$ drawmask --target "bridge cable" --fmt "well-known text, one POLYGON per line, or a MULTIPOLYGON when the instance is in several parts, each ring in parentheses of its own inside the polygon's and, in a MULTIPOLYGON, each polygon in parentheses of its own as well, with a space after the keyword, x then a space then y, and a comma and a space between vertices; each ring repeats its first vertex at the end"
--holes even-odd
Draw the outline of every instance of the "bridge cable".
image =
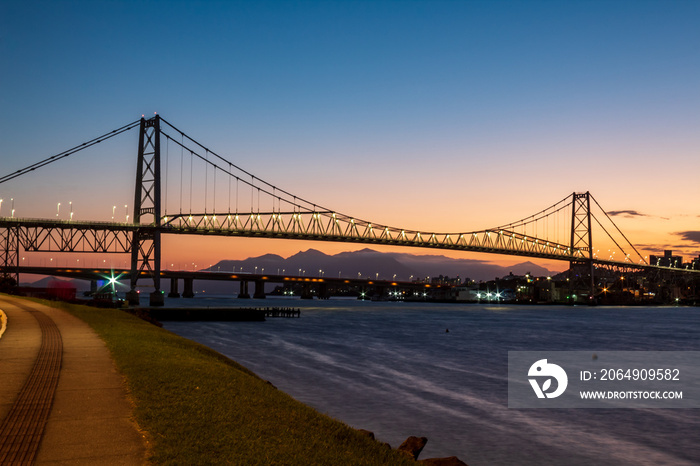
POLYGON ((648 265, 648 263, 635 247, 624 234, 610 217, 607 213, 600 205, 595 198, 591 194, 590 198, 591 197, 595 203, 601 210, 612 224, 627 242, 642 260, 644 260, 645 264, 648 265))
POLYGON ((136 127, 140 124, 140 120, 135 121, 110 132, 67 150, 21 169, 7 175, 0 177, 0 184, 35 170, 67 157, 87 148, 111 138, 136 127))
MULTIPOLYGON (((238 190, 241 181, 251 187, 250 211, 255 212, 255 191, 258 190, 258 212, 261 193, 281 199, 280 194, 285 196, 284 202, 291 204, 295 213, 305 210, 310 213, 318 213, 319 207, 324 215, 333 211, 306 200, 267 182, 244 170, 206 147, 175 127, 167 121, 161 118, 164 123, 180 134, 182 142, 176 140, 164 131, 160 133, 191 152, 192 161, 196 157, 208 164, 232 177, 236 178, 237 190, 236 208, 237 212, 239 199, 238 190), (203 156, 184 143, 185 138, 205 151, 207 156, 203 156), (249 181, 231 172, 233 168, 250 177, 249 181), (225 166, 220 166, 208 157, 209 153, 223 162, 225 166), (258 183, 264 185, 259 187, 258 183), (269 190, 265 187, 272 188, 269 190)), ((510 227, 526 227, 528 223, 534 223, 569 207, 568 203, 569 195, 567 197, 538 213, 506 225, 510 227), (553 213, 551 209, 557 209, 553 213), (559 206, 566 202, 563 206, 559 206)), ((354 219, 357 224, 373 225, 371 223, 349 216, 340 214, 348 219, 354 219)), ((392 227, 391 230, 399 230, 392 227)))
MULTIPOLYGON (((537 213, 516 221, 496 227, 496 229, 506 229, 519 226, 523 226, 534 221, 531 219, 539 218, 543 218, 551 214, 547 213, 547 212, 563 203, 564 202, 568 202, 570 195, 547 208, 537 213), (546 215, 541 215, 546 213, 546 215)), ((565 205, 552 213, 558 212, 560 210, 566 207, 566 203, 565 205)))
POLYGON ((595 215, 591 214, 591 215, 596 222, 603 230, 613 242, 620 250, 624 255, 624 249, 619 245, 615 239, 606 229, 597 218, 595 215))
MULTIPOLYGON (((186 138, 201 148, 207 151, 217 158, 246 175, 250 176, 253 184, 254 184, 256 180, 271 188, 275 186, 257 177, 251 173, 243 169, 209 149, 177 128, 169 122, 161 117, 161 121, 169 126, 174 130, 181 134, 182 137, 186 138)), ((278 187, 277 189, 282 193, 290 197, 294 195, 278 187)), ((217 166, 211 162, 206 160, 194 151, 192 152, 205 162, 217 166)), ((311 202, 301 198, 296 198, 310 206, 313 205, 311 202)), ((263 192, 267 194, 272 194, 268 191, 263 188, 263 192)), ((235 177, 236 175, 229 172, 228 174, 235 177)), ((323 210, 331 211, 331 209, 323 208, 323 210)), ((167 137, 171 137, 164 133, 161 133, 167 137)), ((248 182, 242 179, 246 184, 248 182)))

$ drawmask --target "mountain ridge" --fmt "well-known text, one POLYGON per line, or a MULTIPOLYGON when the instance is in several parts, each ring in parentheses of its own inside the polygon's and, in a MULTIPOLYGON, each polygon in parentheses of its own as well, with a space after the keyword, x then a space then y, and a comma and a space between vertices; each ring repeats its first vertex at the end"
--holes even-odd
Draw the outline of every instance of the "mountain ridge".
POLYGON ((270 254, 239 260, 223 259, 205 271, 253 272, 275 274, 314 276, 375 278, 407 281, 418 278, 434 277, 440 275, 452 277, 468 278, 476 281, 487 281, 513 273, 517 275, 528 273, 538 276, 548 276, 556 273, 529 261, 509 266, 502 266, 478 259, 459 259, 447 257, 443 255, 416 255, 408 253, 392 252, 386 253, 367 248, 356 251, 347 251, 331 255, 326 254, 311 247, 305 251, 300 251, 286 258, 276 255, 270 254))

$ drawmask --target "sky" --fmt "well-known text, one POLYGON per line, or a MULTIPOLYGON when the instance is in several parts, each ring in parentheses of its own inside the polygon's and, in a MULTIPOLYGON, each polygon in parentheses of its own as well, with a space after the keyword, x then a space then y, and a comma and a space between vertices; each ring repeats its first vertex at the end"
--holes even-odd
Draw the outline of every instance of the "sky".
MULTIPOLYGON (((492 228, 533 214, 576 192, 590 191, 623 232, 647 256, 670 248, 689 259, 700 254, 700 42, 700 1, 250 1, 2 1, 0 13, 0 175, 14 171, 155 112, 198 141, 259 178, 317 204, 376 223, 425 231, 462 232, 492 228)), ((138 135, 135 130, 0 186, 0 216, 9 215, 12 201, 18 217, 68 218, 70 202, 76 220, 111 220, 113 210, 121 217, 132 207, 138 135)), ((222 259, 241 259, 270 252, 287 256, 312 247, 331 254, 365 246, 294 241, 167 237, 164 241, 165 262, 208 265, 222 259)), ((179 209, 178 150, 167 147, 169 209, 179 209)), ((449 256, 512 264, 521 258, 445 252, 449 256)), ((560 271, 566 263, 548 263, 560 271)))

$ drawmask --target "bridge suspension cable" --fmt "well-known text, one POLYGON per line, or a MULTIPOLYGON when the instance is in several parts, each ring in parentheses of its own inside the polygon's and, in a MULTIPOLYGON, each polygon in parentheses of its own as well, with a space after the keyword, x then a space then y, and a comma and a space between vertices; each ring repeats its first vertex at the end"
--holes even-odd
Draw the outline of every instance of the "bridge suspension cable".
POLYGON ((134 122, 130 123, 110 132, 67 150, 9 174, 0 177, 0 184, 13 179, 62 159, 68 157, 89 147, 102 142, 122 133, 132 129, 138 126, 141 120, 137 120, 134 122))
MULTIPOLYGON (((255 211, 256 189, 258 190, 258 198, 261 193, 265 194, 278 201, 287 203, 291 206, 310 211, 321 210, 331 211, 328 209, 294 195, 278 187, 273 185, 245 170, 218 154, 177 128, 165 119, 161 117, 161 121, 179 134, 181 138, 181 142, 169 135, 165 130, 161 130, 161 134, 171 142, 185 150, 190 152, 191 156, 196 157, 203 161, 206 165, 218 170, 243 183, 251 188, 251 211, 255 211), (185 138, 204 151, 204 156, 195 149, 184 143, 185 138), (223 163, 221 165, 209 159, 209 154, 223 163), (236 170, 240 174, 235 173, 236 170), (250 181, 246 178, 250 177, 250 181)), ((192 165, 190 172, 192 174, 192 165)))
MULTIPOLYGON (((615 228, 625 241, 634 251, 636 253, 643 264, 648 265, 647 261, 615 223, 605 210, 602 208, 595 198, 591 194, 591 198, 597 206, 603 213, 608 220, 615 228)), ((625 256, 625 260, 631 262, 631 259, 629 259, 629 254, 626 254, 624 249, 610 233, 605 228, 592 211, 591 215, 598 224, 625 256)))

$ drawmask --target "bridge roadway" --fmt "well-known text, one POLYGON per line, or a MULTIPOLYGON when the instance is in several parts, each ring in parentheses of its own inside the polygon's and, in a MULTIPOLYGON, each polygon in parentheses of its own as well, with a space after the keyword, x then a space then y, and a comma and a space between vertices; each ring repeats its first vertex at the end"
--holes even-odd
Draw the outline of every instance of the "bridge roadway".
POLYGON ((0 218, 0 229, 12 229, 18 232, 18 242, 25 251, 50 252, 84 252, 131 253, 131 239, 134 232, 150 232, 157 231, 163 234, 245 237, 340 242, 399 246, 502 254, 565 261, 585 257, 585 252, 577 249, 572 252, 567 245, 510 231, 495 229, 462 233, 445 233, 423 232, 395 228, 354 219, 331 212, 308 212, 291 213, 261 212, 242 214, 203 214, 163 216, 161 226, 142 224, 41 219, 0 218))
MULTIPOLYGON (((137 231, 157 230, 164 234, 177 234, 211 236, 248 237, 358 243, 453 250, 519 256, 570 262, 587 260, 588 250, 576 249, 572 252, 569 246, 510 231, 495 229, 464 233, 424 233, 387 227, 353 219, 342 218, 334 213, 305 212, 293 214, 295 221, 284 225, 281 213, 223 215, 218 218, 215 214, 182 215, 163 217, 164 225, 159 227, 127 223, 38 219, 0 218, 0 232, 5 229, 19 232, 17 239, 18 245, 28 252, 131 253, 132 235, 137 231), (330 215, 330 224, 321 222, 325 215, 330 215), (343 221, 348 225, 344 228, 339 227, 343 221)), ((616 268, 627 271, 659 271, 698 274, 700 270, 671 268, 647 264, 634 263, 629 260, 607 260, 592 258, 593 266, 609 269, 616 268)))
MULTIPOLYGON (((184 281, 182 297, 194 297, 193 280, 235 281, 240 282, 240 290, 239 297, 250 297, 248 290, 248 283, 252 282, 256 285, 253 297, 260 299, 265 298, 264 289, 265 283, 274 283, 288 285, 300 285, 309 294, 301 297, 309 298, 311 289, 315 288, 318 296, 323 297, 331 288, 343 286, 357 286, 367 290, 384 290, 393 288, 398 291, 407 291, 412 294, 425 292, 430 289, 440 289, 446 286, 423 283, 377 279, 318 277, 313 277, 294 275, 243 273, 204 271, 190 271, 162 270, 160 274, 161 279, 171 279, 171 297, 179 296, 178 280, 184 281)), ((21 266, 14 270, 21 274, 30 274, 54 276, 82 279, 92 281, 127 280, 131 278, 131 271, 127 269, 53 267, 21 266)), ((146 270, 140 274, 145 278, 151 277, 146 270)), ((7 268, 0 267, 0 273, 7 268)))

